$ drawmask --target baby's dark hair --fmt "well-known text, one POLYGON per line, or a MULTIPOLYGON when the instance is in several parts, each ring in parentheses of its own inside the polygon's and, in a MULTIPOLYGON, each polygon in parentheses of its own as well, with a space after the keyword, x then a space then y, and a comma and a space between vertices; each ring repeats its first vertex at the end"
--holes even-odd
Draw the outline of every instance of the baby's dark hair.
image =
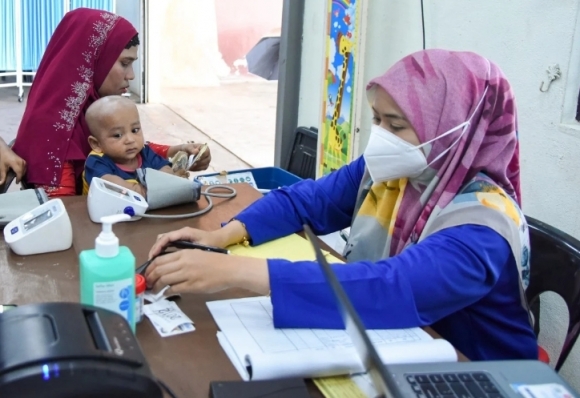
POLYGON ((138 46, 140 43, 138 34, 136 34, 128 43, 125 47, 125 49, 129 49, 134 46, 138 46))

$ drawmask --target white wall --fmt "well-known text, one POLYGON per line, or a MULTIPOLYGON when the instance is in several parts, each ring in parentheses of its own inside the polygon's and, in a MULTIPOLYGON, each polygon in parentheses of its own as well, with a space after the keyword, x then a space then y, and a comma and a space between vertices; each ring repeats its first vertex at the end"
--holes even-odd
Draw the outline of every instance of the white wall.
POLYGON ((324 29, 325 31, 327 1, 315 0, 305 0, 303 30, 300 89, 298 123, 299 126, 313 126, 318 127, 322 118, 321 114, 323 89, 322 83, 324 74, 325 52, 324 29))
POLYGON ((141 21, 140 0, 117 0, 115 8, 116 8, 115 13, 127 19, 138 31, 141 44, 139 47, 138 60, 133 65, 135 75, 135 79, 130 82, 130 91, 131 91, 141 97, 142 81, 143 80, 142 73, 142 69, 144 34, 141 21))
MULTIPOLYGON (((425 1, 427 48, 437 47, 478 52, 495 62, 503 69, 514 89, 518 106, 519 128, 521 146, 522 192, 525 213, 544 221, 576 237, 580 238, 580 214, 579 210, 580 185, 580 124, 574 129, 560 126, 563 117, 562 112, 569 67, 574 66, 573 74, 580 68, 580 58, 571 63, 571 55, 574 33, 577 26, 579 5, 577 0, 561 0, 547 4, 542 0, 523 0, 506 2, 501 0, 449 0, 443 1, 425 1), (543 93, 539 91, 540 82, 546 77, 545 68, 556 63, 560 65, 564 77, 553 82, 548 92, 543 93)), ((547 348, 552 358, 556 358, 563 341, 568 315, 561 303, 552 296, 543 298, 541 345, 547 348), (559 334, 560 339, 554 339, 554 334, 559 334)), ((561 373, 580 391, 580 344, 576 344, 573 352, 561 373)), ((580 81, 570 82, 577 99, 580 81)))
MULTIPOLYGON (((576 125, 570 117, 580 83, 580 7, 577 0, 563 0, 548 2, 544 0, 445 0, 424 0, 427 48, 442 48, 475 51, 497 63, 503 69, 514 89, 518 106, 524 212, 552 225, 580 239, 580 124, 576 125), (545 67, 559 63, 563 77, 553 82, 546 94, 539 91, 540 82, 546 77, 545 67)), ((376 0, 369 3, 368 18, 366 22, 367 37, 364 61, 364 81, 382 73, 396 61, 405 55, 420 49, 422 45, 421 12, 419 3, 406 0, 376 0)), ((317 0, 306 0, 302 64, 301 101, 299 112, 299 125, 318 125, 320 121, 320 107, 322 87, 321 71, 323 64, 324 47, 316 44, 324 33, 324 10, 317 0)), ((567 325, 567 315, 561 301, 549 295, 541 299, 543 304, 540 342, 555 359, 567 325), (552 338, 557 332, 559 339, 552 338)), ((578 342, 561 373, 580 392, 580 344, 578 342)), ((368 110, 362 112, 359 154, 367 142, 371 116, 368 110)))

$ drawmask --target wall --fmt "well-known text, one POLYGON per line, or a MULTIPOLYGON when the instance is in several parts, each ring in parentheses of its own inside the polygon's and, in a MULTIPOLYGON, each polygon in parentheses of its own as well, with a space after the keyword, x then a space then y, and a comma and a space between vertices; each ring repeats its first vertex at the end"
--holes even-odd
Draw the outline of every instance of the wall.
POLYGON ((148 61, 148 94, 150 102, 158 102, 162 100, 162 91, 164 87, 192 87, 215 86, 219 85, 219 77, 229 74, 229 69, 222 59, 218 49, 217 26, 214 0, 171 0, 157 1, 149 1, 148 24, 149 54, 148 61))
MULTIPOLYGON (((524 211, 580 239, 580 214, 577 210, 580 193, 580 127, 562 114, 567 86, 575 91, 565 99, 577 97, 580 84, 580 36, 578 32, 573 46, 575 28, 578 29, 580 7, 577 0, 562 0, 548 4, 542 0, 515 0, 508 2, 500 0, 450 0, 444 1, 424 0, 427 48, 443 48, 475 51, 494 61, 504 70, 514 89, 518 105, 524 211), (539 92, 540 83, 546 76, 546 66, 559 63, 563 73, 562 78, 552 83, 548 92, 539 92)), ((378 0, 369 4, 364 75, 365 81, 383 72, 394 62, 403 56, 421 48, 422 41, 420 4, 402 0, 378 0)), ((324 9, 315 3, 319 0, 306 0, 304 34, 305 52, 302 56, 301 100, 299 118, 299 125, 316 125, 320 122, 321 73, 324 51, 321 45, 314 45, 324 33, 324 9)), ((561 301, 548 294, 542 297, 543 304, 540 343, 548 349, 552 358, 556 358, 565 331, 567 315, 561 301), (560 339, 553 339, 553 334, 559 334, 560 339)), ((578 342, 561 373, 580 392, 580 344, 578 342)), ((371 113, 362 111, 359 154, 363 149, 368 137, 371 113)))
POLYGON ((242 74, 246 70, 234 67, 234 61, 242 59, 263 36, 270 34, 280 36, 283 0, 214 0, 215 3, 219 50, 225 62, 230 68, 232 72, 239 70, 242 74))
POLYGON ((298 126, 319 126, 321 122, 322 118, 321 114, 323 89, 322 83, 324 74, 325 46, 324 36, 325 32, 326 11, 327 5, 326 0, 305 0, 304 10, 303 31, 301 62, 301 73, 299 103, 298 126))
MULTIPOLYGON (((494 61, 503 69, 515 91, 518 107, 524 212, 552 225, 576 237, 580 238, 580 214, 577 210, 580 190, 580 130, 561 127, 563 104, 575 29, 578 23, 578 0, 561 0, 546 6, 543 0, 524 0, 507 2, 499 0, 489 0, 485 2, 474 0, 448 0, 444 2, 428 1, 425 9, 427 46, 476 51, 494 61), (548 92, 542 93, 539 88, 547 66, 556 63, 560 65, 564 77, 553 82, 548 92)), ((543 305, 540 343, 548 348, 552 358, 555 358, 563 341, 563 334, 567 325, 567 313, 559 301, 550 295, 542 298, 543 305), (559 334, 560 339, 553 340, 553 334, 559 334)), ((577 344, 562 373, 580 391, 580 344, 577 344)), ((578 84, 574 84, 577 96, 578 84)), ((579 69, 580 64, 571 64, 579 69)))
POLYGON ((116 2, 115 13, 127 19, 138 31, 141 44, 139 47, 138 60, 134 62, 133 67, 135 75, 135 79, 130 82, 130 91, 141 97, 142 93, 142 88, 143 78, 142 74, 143 50, 144 37, 141 19, 140 0, 117 0, 116 2))

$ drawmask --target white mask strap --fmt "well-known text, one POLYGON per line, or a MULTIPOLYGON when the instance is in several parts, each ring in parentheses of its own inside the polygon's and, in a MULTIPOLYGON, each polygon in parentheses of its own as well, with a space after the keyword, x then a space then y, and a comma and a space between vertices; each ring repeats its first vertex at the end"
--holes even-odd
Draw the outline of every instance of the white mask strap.
MULTIPOLYGON (((416 147, 416 148, 420 148, 452 133, 461 128, 463 128, 463 130, 459 137, 448 147, 448 149, 439 154, 436 158, 432 160, 429 164, 430 165, 438 160, 450 150, 453 146, 457 144, 471 123, 471 121, 479 108, 485 100, 489 85, 486 85, 484 92, 475 108, 473 112, 467 121, 457 126, 441 135, 430 140, 416 147)), ((488 60, 488 81, 490 77, 491 68, 488 60)))

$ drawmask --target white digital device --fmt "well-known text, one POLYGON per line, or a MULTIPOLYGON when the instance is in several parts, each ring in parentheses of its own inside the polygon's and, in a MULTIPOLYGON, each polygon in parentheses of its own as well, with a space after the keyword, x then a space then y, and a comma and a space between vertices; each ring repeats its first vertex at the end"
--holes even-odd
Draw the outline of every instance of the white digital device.
POLYGON ((91 181, 87 200, 89 215, 91 220, 96 223, 100 223, 101 217, 119 214, 127 214, 131 216, 131 220, 137 220, 148 210, 148 204, 145 198, 138 193, 121 186, 94 176, 91 181))
POLYGON ((53 199, 39 206, 24 214, 7 224, 4 229, 4 237, 6 242, 15 253, 22 256, 35 254, 52 252, 65 250, 71 247, 72 243, 72 226, 67 212, 61 199, 53 199))

